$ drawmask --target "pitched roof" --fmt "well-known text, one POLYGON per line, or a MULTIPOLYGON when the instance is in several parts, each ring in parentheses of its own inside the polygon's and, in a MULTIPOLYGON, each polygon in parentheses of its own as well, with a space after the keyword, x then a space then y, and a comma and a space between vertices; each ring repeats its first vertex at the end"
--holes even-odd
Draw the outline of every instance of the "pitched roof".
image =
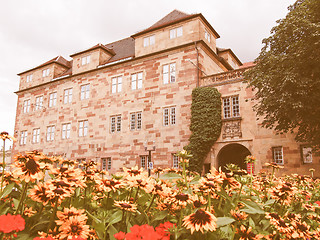
POLYGON ((97 49, 97 48, 101 48, 106 51, 110 54, 113 55, 115 54, 112 50, 108 48, 104 45, 100 43, 98 44, 97 44, 94 46, 88 49, 75 53, 69 56, 72 57, 76 55, 91 51, 97 49))
POLYGON ((54 58, 36 67, 25 71, 18 74, 19 75, 23 74, 32 70, 46 66, 50 64, 51 64, 55 63, 60 65, 68 69, 72 66, 71 65, 70 61, 67 60, 61 56, 58 56, 54 58))
POLYGON ((147 33, 154 30, 161 28, 177 23, 190 19, 194 18, 199 17, 203 20, 212 31, 218 39, 220 37, 219 35, 208 22, 203 16, 202 14, 187 14, 178 10, 175 9, 164 17, 148 28, 130 36, 134 38, 142 34, 147 33))
POLYGON ((102 65, 107 63, 116 61, 130 57, 134 57, 135 55, 135 43, 133 38, 129 37, 112 43, 107 44, 104 46, 113 51, 114 51, 115 55, 110 58, 110 59, 106 61, 108 62, 102 63, 102 65))
POLYGON ((225 52, 229 52, 233 57, 240 65, 241 67, 242 63, 239 59, 233 52, 230 48, 226 49, 227 48, 223 48, 217 47, 217 51, 219 56, 219 53, 225 52))

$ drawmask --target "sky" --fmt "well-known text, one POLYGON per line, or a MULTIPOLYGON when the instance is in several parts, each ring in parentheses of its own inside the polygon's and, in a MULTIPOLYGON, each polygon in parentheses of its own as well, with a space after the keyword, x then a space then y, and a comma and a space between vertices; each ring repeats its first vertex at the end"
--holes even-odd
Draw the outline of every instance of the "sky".
POLYGON ((2 0, 0 11, 0 79, 0 131, 6 131, 13 136, 17 101, 17 96, 14 92, 18 90, 19 84, 19 78, 17 74, 37 66, 55 57, 60 55, 69 60, 71 54, 87 49, 99 43, 106 44, 128 37, 137 32, 147 28, 175 9, 188 13, 201 13, 221 36, 217 41, 217 47, 231 48, 242 62, 252 61, 258 56, 262 46, 262 40, 270 35, 270 31, 276 24, 276 20, 284 18, 288 12, 287 7, 295 2, 295 0, 167 0, 156 1, 152 0, 29 0, 14 0, 6 1, 2 0))

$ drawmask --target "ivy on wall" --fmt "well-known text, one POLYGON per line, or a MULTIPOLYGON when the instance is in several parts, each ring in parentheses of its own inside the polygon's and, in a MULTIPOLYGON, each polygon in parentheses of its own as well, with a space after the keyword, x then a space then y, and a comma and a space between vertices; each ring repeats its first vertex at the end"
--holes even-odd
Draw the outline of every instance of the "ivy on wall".
POLYGON ((214 143, 218 138, 221 132, 222 121, 221 120, 221 95, 216 88, 210 87, 198 87, 200 88, 195 88, 192 92, 191 119, 190 129, 191 131, 191 135, 189 139, 189 144, 183 148, 191 152, 192 156, 189 163, 189 170, 194 171, 201 173, 204 161, 207 155, 212 147, 214 143))

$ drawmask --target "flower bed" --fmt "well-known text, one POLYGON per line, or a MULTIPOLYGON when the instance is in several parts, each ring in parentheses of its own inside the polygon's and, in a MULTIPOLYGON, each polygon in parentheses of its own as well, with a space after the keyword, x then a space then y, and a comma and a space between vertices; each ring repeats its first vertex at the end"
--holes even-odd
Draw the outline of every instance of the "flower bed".
POLYGON ((270 173, 261 174, 254 176, 238 169, 234 166, 229 166, 229 173, 214 170, 202 177, 186 170, 189 156, 186 152, 180 152, 181 169, 155 169, 151 177, 147 177, 147 172, 137 168, 123 168, 123 172, 112 175, 99 170, 94 162, 90 161, 78 167, 74 161, 56 157, 49 157, 37 152, 29 152, 16 156, 13 173, 5 172, 1 180, 0 199, 0 239, 131 239, 247 239, 320 239, 319 181, 307 176, 296 176, 274 177, 275 165, 270 165, 270 173))

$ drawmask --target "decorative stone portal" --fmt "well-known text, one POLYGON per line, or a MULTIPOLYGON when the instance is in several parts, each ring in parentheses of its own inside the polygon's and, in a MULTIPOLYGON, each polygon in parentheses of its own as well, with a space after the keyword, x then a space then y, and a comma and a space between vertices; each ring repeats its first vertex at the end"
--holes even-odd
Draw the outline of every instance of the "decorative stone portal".
POLYGON ((232 163, 238 165, 241 169, 245 169, 247 168, 246 164, 244 160, 246 156, 251 155, 250 151, 244 146, 240 144, 236 143, 232 143, 225 146, 219 151, 218 156, 218 166, 224 171, 226 171, 225 166, 230 163, 232 163))

